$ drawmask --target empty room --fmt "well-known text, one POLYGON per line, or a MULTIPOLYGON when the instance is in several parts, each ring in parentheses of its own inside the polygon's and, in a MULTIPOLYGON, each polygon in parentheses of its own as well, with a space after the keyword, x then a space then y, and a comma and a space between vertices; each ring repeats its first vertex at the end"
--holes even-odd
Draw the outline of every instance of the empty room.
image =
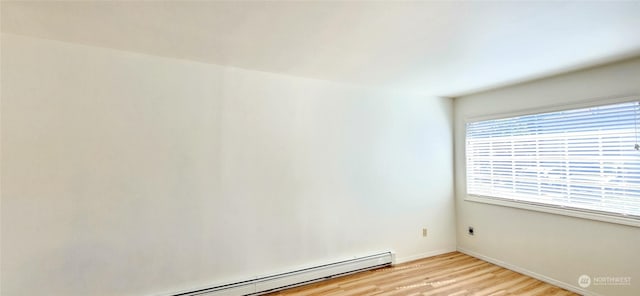
POLYGON ((640 1, 25 1, 0 1, 0 176, 0 296, 71 296, 410 295, 485 296, 548 295, 640 296, 640 1))

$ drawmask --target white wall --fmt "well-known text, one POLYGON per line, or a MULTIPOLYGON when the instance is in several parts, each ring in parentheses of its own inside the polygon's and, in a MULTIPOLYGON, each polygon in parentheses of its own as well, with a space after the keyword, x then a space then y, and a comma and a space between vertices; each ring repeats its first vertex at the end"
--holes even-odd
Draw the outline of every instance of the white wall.
POLYGON ((399 94, 324 82, 4 34, 2 38, 2 295, 156 295, 268 273, 383 250, 395 250, 400 261, 455 249, 452 149, 452 108, 450 100, 399 94), (421 238, 421 227, 429 227, 429 238, 421 238))
POLYGON ((457 226, 457 242, 460 249, 503 262, 508 265, 539 274, 568 285, 577 286, 577 278, 583 274, 593 276, 632 276, 632 286, 591 286, 587 290, 603 295, 640 295, 640 228, 608 223, 465 201, 465 189, 464 126, 465 118, 563 104, 568 104, 596 98, 640 94, 640 58, 624 62, 587 70, 454 99, 455 127, 455 159, 457 226), (475 236, 467 236, 467 226, 474 226, 475 236))

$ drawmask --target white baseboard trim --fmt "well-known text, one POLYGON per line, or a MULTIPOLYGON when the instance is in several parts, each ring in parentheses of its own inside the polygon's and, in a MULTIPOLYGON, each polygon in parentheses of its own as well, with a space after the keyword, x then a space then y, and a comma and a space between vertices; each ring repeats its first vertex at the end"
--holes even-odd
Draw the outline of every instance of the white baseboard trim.
POLYGON ((585 296, 603 296, 603 295, 590 291, 581 288, 546 276, 542 275, 519 266, 515 265, 490 257, 469 250, 464 248, 459 247, 456 249, 460 252, 468 255, 497 265, 517 272, 531 277, 539 280, 585 296))
POLYGON ((441 249, 415 255, 408 256, 400 258, 394 258, 393 264, 395 265, 421 259, 439 255, 452 252, 454 252, 457 250, 454 248, 448 248, 444 249, 441 249))
POLYGON ((232 282, 187 290, 179 291, 166 295, 169 296, 231 296, 254 295, 261 295, 279 290, 338 277, 354 273, 390 266, 393 262, 393 252, 386 251, 343 260, 339 260, 327 263, 318 264, 304 268, 292 269, 288 271, 278 273, 247 277, 246 279, 232 282))

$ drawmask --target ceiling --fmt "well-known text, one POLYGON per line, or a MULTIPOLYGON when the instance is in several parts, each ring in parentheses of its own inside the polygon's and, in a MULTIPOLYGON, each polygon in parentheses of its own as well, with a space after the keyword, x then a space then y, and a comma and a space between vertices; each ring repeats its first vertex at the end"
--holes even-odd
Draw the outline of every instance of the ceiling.
POLYGON ((209 1, 42 1, 2 1, 1 31, 11 33, 236 67, 326 80, 398 89, 438 96, 457 96, 640 55, 640 1, 608 2, 482 2, 460 1, 452 2, 342 1, 235 1, 231 2, 209 1))

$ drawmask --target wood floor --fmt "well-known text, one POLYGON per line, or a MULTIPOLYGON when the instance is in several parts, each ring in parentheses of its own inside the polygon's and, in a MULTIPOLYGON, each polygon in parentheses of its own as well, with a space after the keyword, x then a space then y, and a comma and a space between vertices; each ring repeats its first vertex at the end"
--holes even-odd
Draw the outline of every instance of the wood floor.
POLYGON ((492 296, 521 295, 529 296, 540 295, 579 295, 574 293, 518 273, 458 252, 454 252, 384 268, 364 272, 268 294, 272 296, 301 295, 345 296, 352 295, 401 295, 405 296, 440 295, 454 296, 471 295, 488 295, 492 296))

